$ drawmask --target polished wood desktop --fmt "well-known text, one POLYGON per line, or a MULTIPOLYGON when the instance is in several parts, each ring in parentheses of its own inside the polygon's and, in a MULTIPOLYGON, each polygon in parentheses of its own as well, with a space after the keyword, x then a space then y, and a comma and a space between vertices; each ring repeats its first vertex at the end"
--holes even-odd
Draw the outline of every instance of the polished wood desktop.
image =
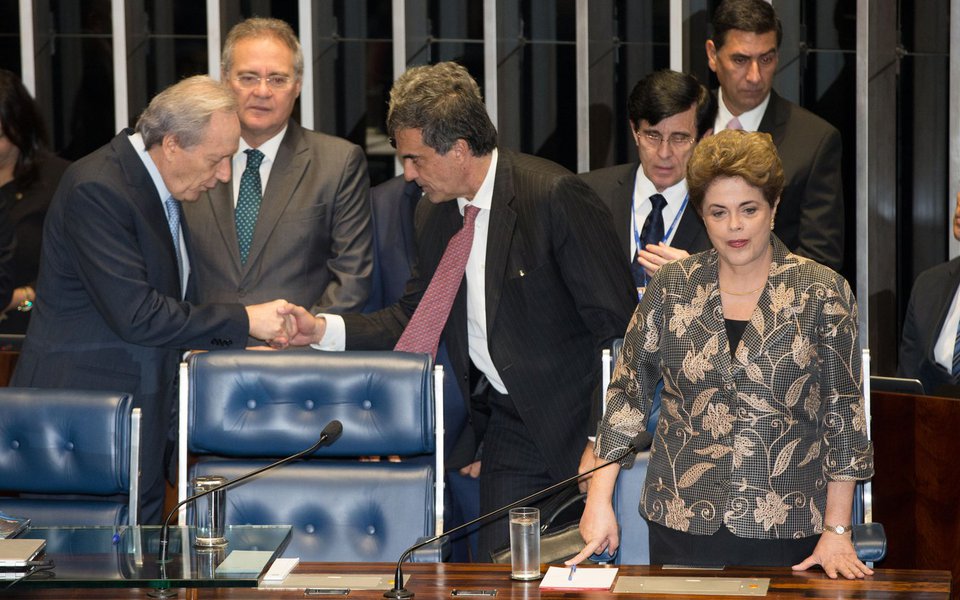
MULTIPOLYGON (((784 568, 729 568, 724 570, 700 571, 665 569, 652 566, 620 566, 619 575, 649 575, 715 577, 767 577, 772 580, 766 598, 807 599, 828 599, 859 598, 882 599, 904 598, 917 599, 948 599, 950 590, 950 574, 946 571, 927 571, 878 569, 873 577, 862 580, 831 580, 820 570, 796 573, 784 568)), ((510 565, 440 563, 436 564, 411 564, 404 565, 404 574, 410 578, 406 587, 421 600, 450 598, 453 589, 496 589, 496 600, 546 600, 579 598, 594 599, 627 597, 676 600, 682 596, 672 595, 634 594, 624 595, 604 591, 582 592, 540 591, 538 582, 518 582, 509 580, 510 565)), ((178 598, 247 599, 269 600, 341 597, 363 599, 380 599, 383 593, 379 590, 353 590, 346 596, 305 596, 304 590, 282 590, 202 588, 178 591, 178 598)), ((146 598, 149 589, 60 589, 30 590, 13 588, 17 598, 59 598, 106 599, 146 598)), ((294 573, 333 574, 392 574, 395 565, 382 563, 305 563, 298 566, 294 573)))

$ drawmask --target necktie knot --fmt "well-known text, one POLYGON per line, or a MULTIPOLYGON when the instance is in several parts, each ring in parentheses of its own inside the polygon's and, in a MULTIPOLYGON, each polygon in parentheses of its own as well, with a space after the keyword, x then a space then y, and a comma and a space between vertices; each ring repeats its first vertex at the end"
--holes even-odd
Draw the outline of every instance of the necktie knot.
POLYGON ((649 199, 652 205, 654 211, 658 212, 662 212, 667 203, 665 197, 659 193, 652 195, 649 199))
POLYGON ((467 205, 464 209, 464 227, 472 227, 479 213, 479 208, 471 205, 467 205))
POLYGON ((172 231, 175 227, 178 233, 179 232, 179 228, 181 212, 180 202, 171 196, 168 196, 164 202, 166 213, 172 231))
POLYGON ((727 123, 726 129, 738 130, 742 130, 743 128, 740 121, 738 117, 734 117, 727 123))
POLYGON ((258 169, 260 166, 265 156, 262 152, 256 149, 251 148, 244 151, 247 156, 247 169, 258 169))

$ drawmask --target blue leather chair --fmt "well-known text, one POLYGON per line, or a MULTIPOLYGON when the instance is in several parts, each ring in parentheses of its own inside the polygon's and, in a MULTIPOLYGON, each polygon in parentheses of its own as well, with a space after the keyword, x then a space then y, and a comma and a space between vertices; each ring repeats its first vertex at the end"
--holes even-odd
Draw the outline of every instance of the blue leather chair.
MULTIPOLYGON (((437 483, 438 461, 442 464, 442 447, 436 425, 443 417, 435 413, 434 376, 429 355, 392 352, 277 352, 225 351, 191 355, 180 387, 188 402, 182 408, 187 438, 181 437, 181 465, 186 464, 187 447, 198 459, 190 475, 220 475, 231 479, 311 446, 329 421, 341 420, 344 434, 335 443, 316 452, 313 458, 279 468, 227 490, 227 524, 290 524, 295 531, 284 554, 307 561, 394 561, 419 538, 442 531, 442 480, 437 483), (401 461, 360 462, 359 457, 400 455, 401 461)), ((179 487, 181 500, 188 490, 185 469, 181 469, 179 487)))
POLYGON ((140 434, 140 410, 132 408, 132 397, 128 394, 108 392, 0 387, 0 491, 16 493, 14 497, 0 497, 0 510, 10 515, 30 518, 34 526, 69 525, 133 525, 137 523, 138 477, 140 434))

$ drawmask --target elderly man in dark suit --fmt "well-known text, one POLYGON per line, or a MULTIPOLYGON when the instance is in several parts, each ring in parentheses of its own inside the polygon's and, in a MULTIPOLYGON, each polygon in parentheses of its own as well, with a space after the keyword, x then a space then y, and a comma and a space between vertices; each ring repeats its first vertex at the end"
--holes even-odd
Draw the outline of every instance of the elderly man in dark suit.
MULTIPOLYGON (((927 394, 957 396, 957 386, 960 382, 960 281, 960 256, 924 271, 918 276, 913 286, 904 322, 900 347, 898 376, 919 379, 927 394)), ((953 236, 960 241, 960 193, 958 193, 953 223, 953 236)))
POLYGON ((824 120, 779 96, 771 87, 778 62, 778 50, 782 37, 782 26, 771 4, 765 0, 724 0, 715 11, 712 19, 713 37, 705 42, 709 67, 716 73, 720 84, 718 108, 714 131, 731 128, 770 133, 781 158, 786 179, 785 186, 776 214, 774 231, 789 249, 839 271, 843 265, 844 208, 841 173, 842 144, 839 132, 824 120))
POLYGON ((227 36, 222 55, 222 77, 238 98, 241 135, 239 150, 233 155, 233 178, 209 191, 210 201, 185 206, 185 217, 190 229, 193 269, 196 274, 198 299, 204 302, 236 302, 251 304, 279 297, 313 309, 341 313, 363 309, 370 293, 372 266, 372 230, 369 210, 367 163, 361 148, 343 139, 307 130, 290 118, 300 92, 304 61, 299 41, 288 23, 277 19, 252 18, 235 25, 227 36))
POLYGON ((164 495, 163 471, 171 446, 173 398, 180 352, 186 348, 207 349, 242 347, 249 335, 282 346, 285 342, 284 318, 277 311, 288 304, 282 300, 245 307, 239 304, 190 304, 190 256, 181 229, 179 204, 193 202, 217 182, 230 178, 230 159, 236 150, 240 130, 234 97, 220 84, 202 75, 181 81, 156 96, 138 120, 136 131, 125 130, 103 147, 68 168, 51 203, 45 224, 36 304, 12 386, 129 391, 144 417, 141 463, 141 523, 159 523, 164 495))
MULTIPOLYGON (((637 301, 629 270, 621 255, 606 207, 577 176, 549 161, 496 148, 496 134, 476 84, 464 68, 451 62, 410 69, 393 84, 387 122, 407 179, 417 181, 425 195, 416 212, 418 262, 403 297, 394 305, 372 314, 316 318, 300 308, 293 311, 300 332, 292 343, 315 343, 321 348, 384 348, 435 353, 440 337, 446 342, 455 375, 465 398, 471 398, 471 423, 459 452, 465 473, 480 475, 480 512, 486 512, 576 473, 579 456, 587 433, 592 393, 600 383, 600 349, 621 335, 637 301), (482 441, 482 462, 473 461, 475 451, 482 441), (471 372, 482 374, 482 381, 472 382, 471 372)), ((480 530, 480 556, 508 542, 504 520, 480 530)))

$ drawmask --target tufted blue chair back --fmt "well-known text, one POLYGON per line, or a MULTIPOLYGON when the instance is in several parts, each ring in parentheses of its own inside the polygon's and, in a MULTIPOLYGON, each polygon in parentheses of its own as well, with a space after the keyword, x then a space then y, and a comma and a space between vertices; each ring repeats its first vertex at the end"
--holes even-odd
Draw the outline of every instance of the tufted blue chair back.
POLYGON ((136 523, 137 478, 135 474, 139 458, 139 409, 132 409, 132 397, 128 394, 96 391, 26 388, 0 388, 0 491, 19 493, 26 497, 0 498, 0 510, 12 515, 31 518, 33 525, 119 525, 136 523))
MULTIPOLYGON (((436 526, 436 472, 433 454, 437 445, 431 358, 427 355, 392 352, 280 352, 225 351, 193 355, 188 362, 188 402, 186 418, 190 453, 199 457, 191 474, 236 477, 311 446, 327 423, 336 418, 343 424, 343 434, 335 443, 318 451, 312 459, 281 467, 227 491, 227 522, 231 524, 292 524, 294 533, 284 555, 308 561, 393 561, 420 537, 433 534, 436 526), (399 455, 402 462, 360 462, 357 457, 399 455)), ((179 489, 185 494, 187 487, 185 475, 179 489)))

